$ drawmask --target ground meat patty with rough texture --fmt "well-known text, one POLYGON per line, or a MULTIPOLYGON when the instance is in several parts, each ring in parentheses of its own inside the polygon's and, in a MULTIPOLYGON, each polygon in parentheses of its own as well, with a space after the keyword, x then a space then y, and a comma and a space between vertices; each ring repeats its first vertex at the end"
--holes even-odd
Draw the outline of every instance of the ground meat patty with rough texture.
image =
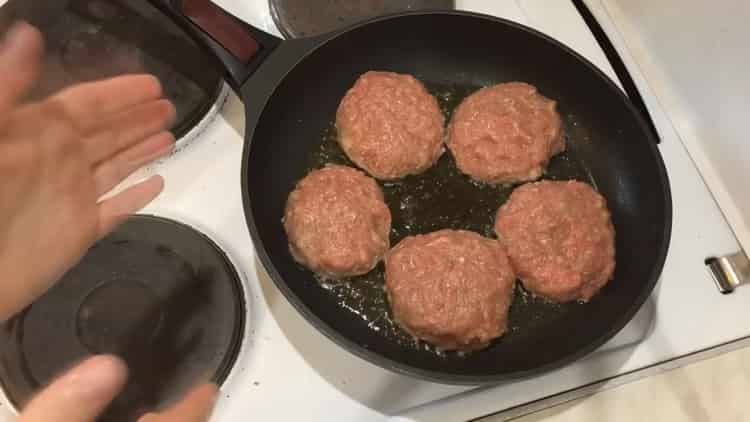
POLYGON ((483 348, 506 331, 508 313, 511 302, 515 276, 503 246, 497 241, 469 231, 443 230, 428 234, 405 238, 386 255, 386 287, 395 318, 402 327, 413 335, 444 350, 456 350, 467 351, 483 348))
POLYGON ((291 252, 297 261, 319 274, 333 279, 363 274, 373 269, 390 247, 389 235, 391 226, 391 214, 384 200, 382 191, 374 180, 356 169, 338 165, 329 165, 322 169, 313 171, 300 181, 289 196, 283 221, 288 237, 291 252))
POLYGON ((499 210, 496 217, 495 230, 507 248, 511 260, 518 276, 528 290, 540 296, 556 301, 588 300, 612 278, 615 267, 615 233, 605 199, 588 184, 576 181, 542 181, 521 186, 514 191, 507 202, 499 210))
POLYGON ((458 167, 462 172, 479 181, 492 184, 503 184, 535 180, 543 175, 550 157, 565 150, 560 116, 556 110, 556 103, 540 94, 534 86, 519 82, 511 82, 483 88, 466 98, 455 111, 448 132, 447 144, 455 158, 458 167))
POLYGON ((378 179, 389 180, 423 172, 434 164, 444 151, 443 141, 445 120, 436 100, 417 79, 411 76, 389 72, 370 71, 361 76, 345 96, 339 106, 336 118, 339 144, 352 161, 378 179))

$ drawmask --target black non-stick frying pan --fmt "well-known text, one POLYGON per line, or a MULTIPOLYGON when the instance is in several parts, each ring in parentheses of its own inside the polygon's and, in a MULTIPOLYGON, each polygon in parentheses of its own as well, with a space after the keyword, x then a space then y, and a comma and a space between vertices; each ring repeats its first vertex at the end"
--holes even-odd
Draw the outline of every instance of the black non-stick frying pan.
MULTIPOLYGON (((625 326, 649 296, 661 272, 670 240, 672 207, 666 171, 652 135, 641 116, 618 88, 596 67, 560 43, 527 27, 497 18, 461 12, 422 12, 376 19, 332 35, 283 42, 228 15, 207 0, 153 1, 211 50, 227 70, 229 82, 241 97, 246 109, 246 133, 241 182, 247 223, 260 260, 281 292, 312 325, 348 351, 375 364, 405 374, 439 382, 462 384, 484 384, 536 374, 570 363, 599 347, 625 326), (369 70, 387 70, 415 75, 437 96, 447 116, 461 99, 480 87, 507 81, 523 81, 533 84, 546 96, 556 100, 564 120, 569 151, 553 160, 546 178, 583 180, 593 184, 607 199, 617 233, 616 277, 587 304, 556 305, 539 300, 517 287, 510 315, 510 331, 485 350, 467 354, 441 353, 406 336, 391 320, 383 288, 383 268, 340 285, 322 287, 314 275, 293 261, 281 221, 288 193, 307 172, 328 162, 349 163, 336 144, 332 124, 339 101, 360 75, 369 70)), ((495 210, 505 201, 512 189, 475 184, 458 172, 448 152, 435 167, 421 175, 382 185, 393 216, 392 244, 409 235, 445 228, 470 229, 491 237, 495 210)))

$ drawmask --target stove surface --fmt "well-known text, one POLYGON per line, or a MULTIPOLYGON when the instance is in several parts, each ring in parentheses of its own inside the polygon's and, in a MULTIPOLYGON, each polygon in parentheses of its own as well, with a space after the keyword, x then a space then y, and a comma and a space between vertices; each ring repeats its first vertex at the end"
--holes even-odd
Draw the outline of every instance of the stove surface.
MULTIPOLYGON (((750 289, 729 296, 719 295, 702 262, 707 256, 734 251, 739 247, 681 143, 650 92, 645 80, 633 74, 652 113, 663 140, 660 146, 672 180, 675 214, 672 245, 660 284, 634 320, 612 342, 582 361, 540 377, 479 390, 414 380, 376 367, 344 351, 309 325, 280 294, 258 262, 245 223, 239 186, 244 127, 244 107, 233 94, 216 117, 190 144, 167 159, 135 175, 131 181, 158 172, 166 177, 166 191, 144 213, 168 217, 195 227, 220 245, 237 267, 243 282, 247 314, 244 340, 235 365, 223 387, 213 421, 274 420, 336 420, 383 421, 391 417, 422 422, 471 419, 527 403, 750 335, 750 329, 735 325, 733 320, 750 306, 750 289)), ((536 0, 458 0, 457 8, 504 17, 537 28, 571 46, 614 78, 614 72, 571 2, 536 0)), ((278 35, 265 0, 220 0, 215 1, 244 20, 278 35)), ((0 405, 0 421, 9 420, 14 410, 3 400, 0 405)), ((592 8, 599 12, 597 0, 591 0, 592 8)))
POLYGON ((27 403, 39 389, 66 368, 92 354, 113 353, 122 357, 129 367, 129 380, 122 392, 101 418, 102 422, 132 421, 153 407, 161 407, 178 398, 208 374, 214 382, 222 383, 230 371, 236 358, 244 329, 245 308, 240 299, 242 288, 238 275, 217 246, 204 236, 185 225, 152 216, 134 216, 93 246, 79 263, 66 273, 54 287, 0 330, 0 382, 15 404, 27 403))

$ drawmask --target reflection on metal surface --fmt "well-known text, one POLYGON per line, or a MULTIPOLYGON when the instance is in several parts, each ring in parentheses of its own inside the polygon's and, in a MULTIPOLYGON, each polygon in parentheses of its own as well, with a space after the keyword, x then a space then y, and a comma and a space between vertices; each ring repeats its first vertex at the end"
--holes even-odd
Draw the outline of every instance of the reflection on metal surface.
POLYGON ((720 257, 713 257, 706 260, 706 264, 720 292, 724 294, 732 293, 737 287, 750 281, 750 261, 747 256, 742 250, 733 254, 720 257))
POLYGON ((455 8, 455 0, 330 0, 320 1, 298 0, 270 0, 270 8, 274 21, 285 38, 299 38, 319 35, 337 30, 373 17, 402 12, 420 10, 442 10, 455 8))

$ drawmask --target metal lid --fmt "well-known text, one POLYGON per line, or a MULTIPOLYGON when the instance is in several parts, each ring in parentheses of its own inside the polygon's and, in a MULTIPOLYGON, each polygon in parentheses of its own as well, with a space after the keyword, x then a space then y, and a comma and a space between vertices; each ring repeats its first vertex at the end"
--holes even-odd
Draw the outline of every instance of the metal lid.
POLYGON ((245 309, 240 278, 223 252, 208 238, 187 226, 158 217, 138 216, 130 219, 118 229, 92 247, 80 263, 68 272, 58 284, 21 314, 0 328, 0 381, 13 404, 20 408, 43 386, 73 364, 93 354, 116 354, 125 360, 130 370, 130 377, 126 386, 101 419, 105 421, 129 421, 146 412, 162 406, 179 397, 196 383, 210 379, 218 383, 223 382, 231 370, 240 348, 245 322, 245 309))
POLYGON ((177 120, 173 130, 176 137, 180 138, 201 121, 216 101, 223 86, 222 71, 182 30, 145 0, 127 1, 89 0, 66 0, 44 1, 11 0, 0 9, 0 34, 14 21, 24 20, 38 27, 45 36, 46 50, 42 75, 30 99, 40 99, 73 84, 133 73, 152 73, 161 80, 167 98, 173 101, 177 109, 177 120))
POLYGON ((271 13, 277 26, 285 38, 297 38, 313 36, 331 32, 370 18, 396 13, 417 10, 443 10, 455 8, 455 1, 451 0, 330 0, 319 1, 298 0, 270 0, 271 13))

